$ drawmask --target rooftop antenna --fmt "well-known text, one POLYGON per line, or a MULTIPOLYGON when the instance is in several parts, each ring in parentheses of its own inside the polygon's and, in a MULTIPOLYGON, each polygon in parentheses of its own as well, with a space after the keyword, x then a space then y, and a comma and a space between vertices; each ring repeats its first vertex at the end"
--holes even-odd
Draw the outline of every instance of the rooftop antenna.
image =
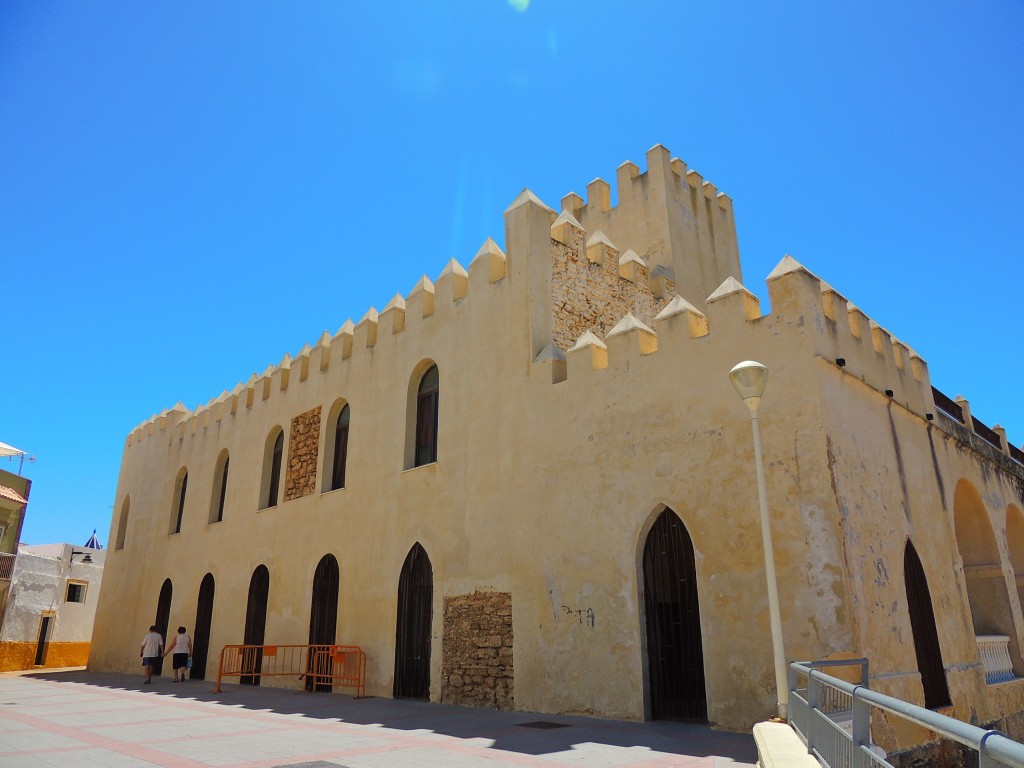
POLYGON ((4 443, 0 443, 0 457, 7 457, 9 461, 13 461, 16 456, 19 460, 18 476, 22 474, 23 466, 26 460, 33 463, 37 458, 33 456, 29 456, 26 452, 4 443))

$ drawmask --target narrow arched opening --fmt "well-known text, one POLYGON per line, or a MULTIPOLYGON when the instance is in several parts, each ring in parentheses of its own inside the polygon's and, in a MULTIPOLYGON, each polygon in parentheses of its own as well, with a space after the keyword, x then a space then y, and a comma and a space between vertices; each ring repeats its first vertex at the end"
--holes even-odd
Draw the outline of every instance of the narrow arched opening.
MULTIPOLYGON (((266 566, 261 564, 254 571, 251 577, 248 593, 243 641, 243 645, 255 647, 243 650, 242 669, 248 672, 260 672, 262 664, 262 645, 264 644, 269 590, 269 572, 266 566)), ((240 684, 260 685, 260 676, 253 674, 240 676, 240 684)))
MULTIPOLYGON (((336 644, 337 613, 340 576, 338 563, 334 555, 328 554, 321 557, 314 574, 311 599, 309 630, 310 655, 308 661, 308 672, 330 676, 332 669, 332 659, 325 646, 332 646, 336 644), (312 646, 321 646, 317 650, 312 646)), ((313 675, 307 674, 306 686, 308 690, 327 692, 332 691, 332 685, 328 682, 318 681, 314 682, 313 675)))
POLYGON ((404 562, 399 581, 397 617, 394 686, 394 698, 429 699, 430 693, 431 626, 432 620, 433 596, 432 566, 424 548, 417 542, 410 550, 404 562))
POLYGON ((655 719, 682 720, 707 722, 707 706, 694 547, 682 519, 667 507, 656 520, 647 537, 643 553, 643 577, 648 675, 651 716, 655 719))
POLYGON ((930 594, 923 566, 913 544, 907 540, 904 557, 904 572, 907 600, 918 670, 920 674, 926 707, 931 709, 947 706, 951 703, 949 694, 930 594))
MULTIPOLYGON (((159 594, 154 623, 157 628, 158 633, 164 641, 165 645, 164 650, 166 650, 166 644, 168 640, 167 630, 168 631, 173 588, 171 580, 168 577, 163 583, 159 594)), ((158 676, 162 674, 163 657, 161 656, 157 661, 153 669, 153 674, 158 676)))
POLYGON ((198 595, 193 640, 192 667, 190 671, 190 679, 197 680, 205 680, 205 675, 208 657, 209 643, 212 626, 212 622, 215 586, 215 580, 211 573, 207 573, 202 580, 198 595))

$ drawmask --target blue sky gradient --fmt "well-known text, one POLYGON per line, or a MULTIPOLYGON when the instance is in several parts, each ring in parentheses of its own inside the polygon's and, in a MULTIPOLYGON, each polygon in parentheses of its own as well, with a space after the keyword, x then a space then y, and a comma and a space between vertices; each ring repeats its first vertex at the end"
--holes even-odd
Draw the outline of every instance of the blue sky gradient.
POLYGON ((968 397, 982 422, 1005 426, 1013 443, 1024 441, 1019 389, 1024 378, 1019 301, 1024 270, 1024 153, 1022 149, 1024 5, 1014 2, 803 3, 609 2, 564 0, 436 2, 84 3, 13 1, 0 4, 0 270, 3 285, 5 374, 0 381, 0 438, 37 458, 24 469, 34 482, 23 542, 84 541, 95 527, 106 543, 124 438, 135 425, 180 400, 192 408, 387 300, 410 289, 423 273, 434 279, 452 256, 466 265, 487 235, 504 245, 503 210, 526 185, 552 207, 599 175, 613 183, 616 167, 660 142, 734 199, 744 283, 768 304, 763 278, 789 252, 926 358, 935 387, 968 397))

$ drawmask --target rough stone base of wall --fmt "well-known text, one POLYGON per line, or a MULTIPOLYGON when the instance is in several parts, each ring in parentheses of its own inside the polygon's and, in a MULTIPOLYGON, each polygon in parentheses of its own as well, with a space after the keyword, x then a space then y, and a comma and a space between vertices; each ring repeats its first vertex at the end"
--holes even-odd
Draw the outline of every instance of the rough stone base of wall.
MULTIPOLYGON (((87 664, 90 642, 50 642, 48 646, 43 666, 49 668, 83 666, 87 664)), ((37 642, 0 641, 0 672, 33 669, 37 648, 37 642)))
POLYGON ((441 702, 450 704, 505 709, 514 709, 513 632, 511 595, 507 593, 478 591, 471 594, 445 597, 442 646, 442 681, 441 702))
MULTIPOLYGON (((896 768, 972 768, 978 765, 977 752, 948 738, 940 741, 917 746, 895 753, 889 754, 886 759, 896 768)), ((1024 713, 1015 713, 988 724, 978 726, 986 730, 998 730, 1017 741, 1021 741, 1024 736, 1024 713)))

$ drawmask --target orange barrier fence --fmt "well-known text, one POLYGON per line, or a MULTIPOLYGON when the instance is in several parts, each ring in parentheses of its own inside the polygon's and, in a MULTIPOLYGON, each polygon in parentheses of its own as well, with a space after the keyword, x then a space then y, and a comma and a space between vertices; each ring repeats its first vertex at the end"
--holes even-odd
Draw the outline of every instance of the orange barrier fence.
POLYGON ((311 672, 315 685, 333 685, 356 688, 356 698, 365 696, 365 674, 366 660, 365 653, 357 646, 333 646, 312 651, 312 662, 311 672))
POLYGON ((220 693, 222 678, 238 676, 240 683, 257 684, 265 677, 284 677, 291 676, 304 683, 306 689, 315 690, 334 685, 356 688, 356 697, 365 696, 365 674, 366 662, 365 653, 357 646, 317 645, 227 645, 221 650, 215 693, 220 693))

